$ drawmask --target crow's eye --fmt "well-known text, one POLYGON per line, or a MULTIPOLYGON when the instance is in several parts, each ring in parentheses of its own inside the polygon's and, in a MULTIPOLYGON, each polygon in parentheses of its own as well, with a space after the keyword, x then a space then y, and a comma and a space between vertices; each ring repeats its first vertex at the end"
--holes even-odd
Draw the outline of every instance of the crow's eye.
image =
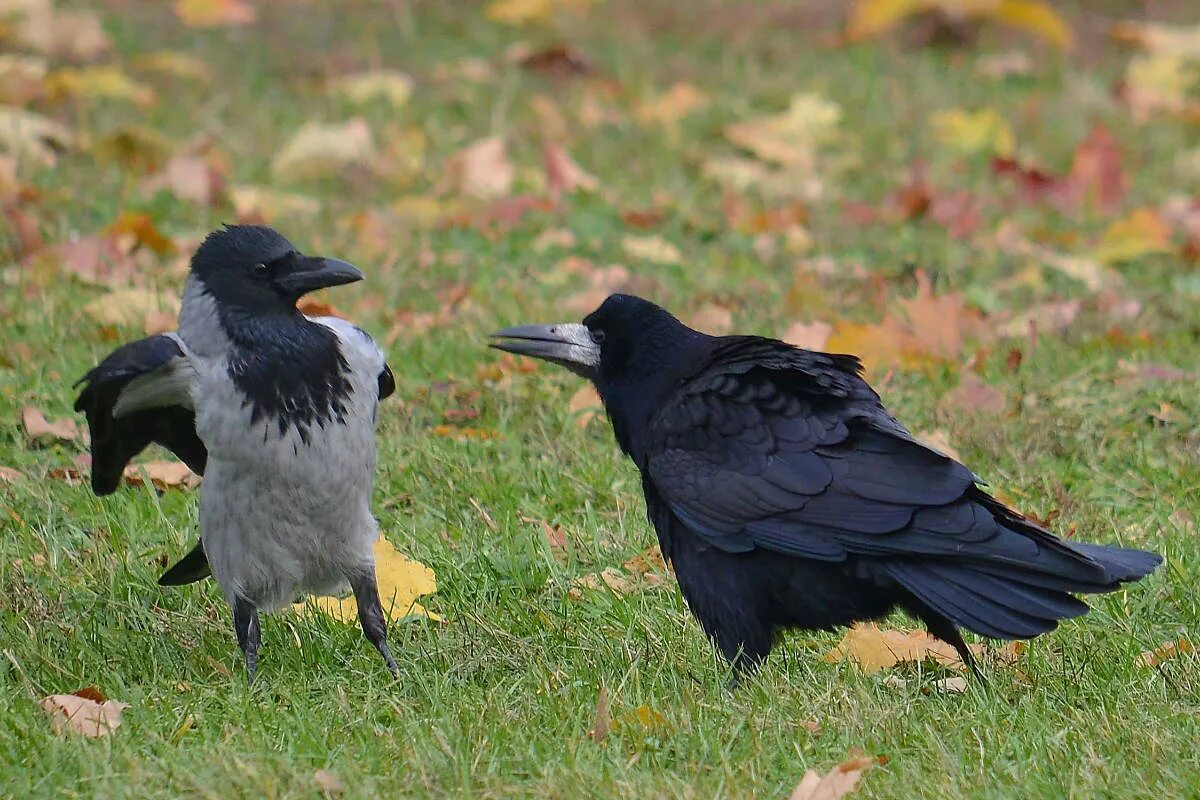
POLYGON ((602 344, 605 338, 605 334, 603 330, 595 329, 597 330, 589 330, 590 336, 593 342, 598 345, 602 344))
POLYGON ((267 265, 263 263, 256 263, 252 269, 254 276, 260 278, 265 278, 269 273, 269 269, 267 265))

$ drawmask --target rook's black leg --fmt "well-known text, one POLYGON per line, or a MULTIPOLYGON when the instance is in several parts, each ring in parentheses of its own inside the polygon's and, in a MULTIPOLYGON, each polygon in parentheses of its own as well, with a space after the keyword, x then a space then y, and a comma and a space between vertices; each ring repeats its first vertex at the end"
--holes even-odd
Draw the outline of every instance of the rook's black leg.
POLYGON ((972 652, 955 625, 946 617, 930 612, 921 615, 922 620, 925 624, 929 633, 954 647, 963 661, 970 669, 973 675, 982 683, 986 685, 987 681, 982 673, 972 652))
POLYGON ((239 597, 235 600, 233 612, 235 631, 239 645, 244 653, 248 684, 252 683, 256 674, 257 660, 257 654, 260 644, 260 628, 257 608, 247 599, 239 597))
POLYGON ((387 626, 379 597, 374 569, 350 577, 349 581, 355 596, 361 625, 366 638, 370 641, 382 656, 393 676, 398 676, 398 667, 386 642, 387 626))

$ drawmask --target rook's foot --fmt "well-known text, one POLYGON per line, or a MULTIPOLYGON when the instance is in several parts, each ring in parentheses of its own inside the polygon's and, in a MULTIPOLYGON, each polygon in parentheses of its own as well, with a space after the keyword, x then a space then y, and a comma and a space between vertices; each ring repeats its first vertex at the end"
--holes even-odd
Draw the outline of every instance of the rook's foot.
POLYGON ((244 598, 237 597, 234 604, 234 626, 238 642, 244 654, 248 683, 253 683, 257 666, 257 655, 260 644, 260 628, 257 608, 249 601, 244 598))
POLYGON ((348 578, 357 603, 360 622, 365 636, 379 652, 393 676, 398 676, 398 666, 386 642, 387 627, 378 592, 373 566, 369 571, 348 578))

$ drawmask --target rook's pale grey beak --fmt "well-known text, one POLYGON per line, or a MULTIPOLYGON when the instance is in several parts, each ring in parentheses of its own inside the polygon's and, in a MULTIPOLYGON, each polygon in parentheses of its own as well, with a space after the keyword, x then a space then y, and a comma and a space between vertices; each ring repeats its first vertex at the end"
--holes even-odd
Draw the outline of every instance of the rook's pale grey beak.
POLYGON ((593 339, 587 327, 577 323, 562 323, 550 325, 523 325, 505 329, 491 334, 494 340, 488 346, 511 353, 528 356, 556 363, 587 379, 593 379, 600 362, 600 347, 593 339))
POLYGON ((335 258, 313 257, 304 256, 300 258, 293 268, 286 274, 278 277, 275 282, 286 292, 298 296, 314 290, 355 282, 363 279, 363 273, 347 262, 335 258))

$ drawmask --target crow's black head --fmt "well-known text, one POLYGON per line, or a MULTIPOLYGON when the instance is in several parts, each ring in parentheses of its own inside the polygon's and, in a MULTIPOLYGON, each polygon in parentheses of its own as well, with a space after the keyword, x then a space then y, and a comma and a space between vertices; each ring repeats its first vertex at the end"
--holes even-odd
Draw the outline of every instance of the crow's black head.
POLYGON ((304 256, 277 231, 265 226, 232 225, 210 233, 192 257, 191 272, 219 304, 255 315, 292 311, 301 296, 313 290, 357 281, 363 278, 362 273, 350 264, 336 259, 304 256))

